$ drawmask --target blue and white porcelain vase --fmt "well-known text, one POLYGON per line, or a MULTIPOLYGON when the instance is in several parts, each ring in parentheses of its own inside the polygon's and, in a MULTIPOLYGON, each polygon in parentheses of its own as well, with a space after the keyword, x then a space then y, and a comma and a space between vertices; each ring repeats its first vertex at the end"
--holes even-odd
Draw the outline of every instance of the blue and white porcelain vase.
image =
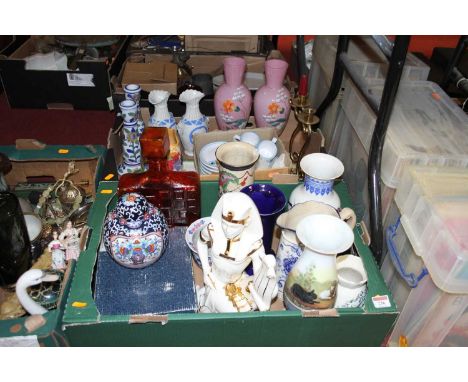
POLYGON ((194 140, 194 135, 208 132, 208 118, 200 112, 199 105, 200 100, 204 97, 203 93, 199 91, 191 89, 189 89, 182 92, 179 97, 179 101, 186 103, 186 112, 180 121, 177 126, 177 131, 181 140, 184 149, 184 153, 188 156, 193 156, 194 140))
POLYGON ((320 153, 313 153, 303 157, 300 163, 301 170, 304 172, 304 183, 297 186, 290 195, 289 204, 289 208, 298 203, 306 202, 311 200, 324 203, 330 205, 336 209, 340 208, 341 204, 339 196, 333 189, 334 181, 342 175, 344 171, 343 163, 337 158, 331 155, 320 153))
POLYGON ((149 120, 148 126, 155 127, 176 128, 176 122, 173 114, 169 112, 167 103, 170 95, 170 92, 162 90, 154 90, 149 93, 148 101, 153 104, 155 109, 149 120))
POLYGON ((126 173, 133 173, 142 171, 146 169, 143 165, 141 153, 141 148, 139 139, 143 132, 145 127, 144 123, 139 117, 138 104, 132 99, 127 99, 119 103, 123 120, 124 118, 122 133, 122 162, 118 167, 118 174, 120 176, 126 173))
POLYGON ((141 148, 139 139, 143 131, 144 127, 137 121, 132 122, 124 122, 123 130, 122 149, 122 163, 118 167, 118 172, 119 176, 128 173, 133 173, 140 172, 144 170, 142 163, 141 148))
POLYGON ((144 196, 137 193, 127 193, 120 197, 115 208, 107 214, 104 224, 104 244, 107 251, 112 258, 120 265, 130 268, 143 268, 154 263, 161 257, 168 245, 168 228, 166 220, 162 212, 148 201, 144 196))

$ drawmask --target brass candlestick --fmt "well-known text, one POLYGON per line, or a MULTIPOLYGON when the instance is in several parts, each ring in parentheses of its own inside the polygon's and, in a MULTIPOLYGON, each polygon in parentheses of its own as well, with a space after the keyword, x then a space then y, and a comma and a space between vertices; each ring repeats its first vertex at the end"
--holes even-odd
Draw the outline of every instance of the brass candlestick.
POLYGON ((296 166, 296 173, 300 175, 300 169, 299 164, 312 133, 317 129, 312 126, 317 126, 320 120, 315 114, 316 110, 312 107, 306 96, 297 96, 291 100, 291 105, 294 111, 295 117, 298 123, 296 128, 291 136, 289 147, 290 157, 292 161, 296 166), (293 145, 296 137, 302 130, 306 137, 304 144, 299 152, 293 150, 293 145))

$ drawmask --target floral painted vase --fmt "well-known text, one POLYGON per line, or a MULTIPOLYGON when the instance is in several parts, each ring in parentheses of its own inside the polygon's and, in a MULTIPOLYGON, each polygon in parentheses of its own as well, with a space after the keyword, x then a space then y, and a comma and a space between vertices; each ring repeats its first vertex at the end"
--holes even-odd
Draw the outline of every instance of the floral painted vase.
POLYGON ((245 128, 249 118, 252 104, 252 96, 250 91, 243 83, 244 74, 246 67, 246 63, 244 59, 239 57, 229 57, 224 60, 224 73, 225 83, 219 87, 215 94, 214 100, 215 114, 218 127, 220 130, 243 129, 245 128))
POLYGON ((265 66, 266 84, 256 91, 254 102, 255 121, 257 127, 275 127, 279 136, 284 129, 288 120, 290 111, 290 93, 283 83, 288 66, 287 62, 279 59, 270 59, 265 62, 265 66))
POLYGON ((160 210, 148 201, 143 195, 136 193, 127 193, 120 197, 114 210, 110 211, 107 215, 104 224, 104 241, 105 247, 110 256, 120 265, 130 268, 142 268, 154 263, 159 259, 164 252, 168 244, 168 231, 166 219, 160 210))
POLYGON ((194 135, 202 133, 208 132, 208 118, 200 112, 199 105, 200 100, 204 97, 203 93, 199 91, 191 89, 188 89, 181 93, 178 101, 186 103, 186 111, 177 126, 177 131, 181 140, 184 149, 184 153, 189 156, 193 156, 194 135))
POLYGON ((153 127, 157 127, 176 128, 176 122, 173 114, 169 112, 167 103, 170 95, 169 91, 159 90, 154 90, 149 93, 148 99, 150 103, 154 105, 155 109, 149 120, 148 126, 153 127))
POLYGON ((133 173, 142 171, 144 169, 142 163, 141 148, 139 139, 144 129, 144 124, 138 122, 141 121, 134 121, 132 122, 124 122, 123 130, 122 151, 122 163, 118 167, 118 172, 119 176, 128 173, 133 173))

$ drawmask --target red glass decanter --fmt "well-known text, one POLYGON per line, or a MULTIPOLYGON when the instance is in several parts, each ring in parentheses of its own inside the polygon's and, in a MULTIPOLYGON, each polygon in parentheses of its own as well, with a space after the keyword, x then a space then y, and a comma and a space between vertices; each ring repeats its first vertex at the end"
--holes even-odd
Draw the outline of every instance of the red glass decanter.
POLYGON ((179 225, 189 225, 200 217, 201 212, 200 203, 200 181, 198 173, 193 171, 174 171, 170 170, 166 159, 169 151, 169 138, 166 128, 146 128, 140 139, 143 158, 149 166, 148 170, 142 173, 130 173, 122 175, 119 180, 118 194, 120 195, 131 192, 139 193, 143 195, 163 212, 170 226, 179 225))

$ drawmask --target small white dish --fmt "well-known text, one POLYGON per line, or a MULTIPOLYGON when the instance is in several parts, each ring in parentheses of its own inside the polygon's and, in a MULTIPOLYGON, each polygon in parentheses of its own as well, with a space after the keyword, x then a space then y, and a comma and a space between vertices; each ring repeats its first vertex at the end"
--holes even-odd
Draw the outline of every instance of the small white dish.
MULTIPOLYGON (((262 73, 250 72, 246 72, 244 79, 244 84, 248 89, 253 90, 257 90, 265 84, 265 75, 262 73)), ((215 90, 224 83, 224 75, 223 74, 213 77, 213 85, 215 90)))
POLYGON ((217 142, 212 142, 206 145, 201 149, 199 154, 200 162, 200 163, 204 164, 209 167, 217 167, 216 163, 216 159, 215 152, 216 154, 216 149, 223 144, 227 142, 224 141, 215 141, 217 142))

